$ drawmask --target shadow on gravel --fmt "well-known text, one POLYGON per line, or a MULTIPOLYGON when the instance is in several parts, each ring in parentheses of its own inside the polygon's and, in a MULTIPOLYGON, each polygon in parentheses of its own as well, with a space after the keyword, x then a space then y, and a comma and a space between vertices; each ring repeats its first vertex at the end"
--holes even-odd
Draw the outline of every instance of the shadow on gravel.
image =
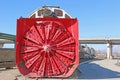
MULTIPOLYGON (((120 78, 120 72, 113 71, 109 69, 107 69, 94 63, 87 62, 87 63, 80 65, 79 65, 78 69, 83 73, 77 78, 82 79, 105 79, 116 78, 120 78)), ((106 64, 107 64, 107 63, 106 62, 106 64)))
POLYGON ((95 58, 93 59, 80 59, 80 63, 88 61, 93 62, 91 61, 103 60, 105 59, 99 59, 95 58))

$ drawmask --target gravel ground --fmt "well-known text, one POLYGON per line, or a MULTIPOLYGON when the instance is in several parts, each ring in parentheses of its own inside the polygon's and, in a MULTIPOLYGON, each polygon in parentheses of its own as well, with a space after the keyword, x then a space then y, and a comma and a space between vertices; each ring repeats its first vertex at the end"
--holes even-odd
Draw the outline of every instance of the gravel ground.
MULTIPOLYGON (((38 79, 32 78, 34 79, 26 77, 20 74, 17 68, 15 67, 12 69, 10 69, 0 68, 0 80, 47 80, 49 79, 47 78, 42 79, 38 79)), ((78 78, 78 76, 76 75, 81 74, 79 70, 77 68, 73 75, 66 79, 55 79, 57 78, 52 79, 54 78, 48 80, 68 80, 71 79, 69 80, 74 80, 78 78)))
MULTIPOLYGON (((81 63, 78 68, 80 68, 78 69, 82 72, 81 74, 78 70, 76 71, 75 71, 74 75, 68 79, 50 79, 49 80, 67 80, 71 79, 69 80, 74 80, 77 78, 73 78, 77 75, 80 80, 84 80, 83 79, 87 80, 91 79, 92 80, 97 80, 95 79, 99 80, 103 79, 101 80, 112 80, 110 79, 115 80, 120 80, 120 66, 116 66, 115 63, 118 61, 114 60, 92 60, 94 61, 89 61, 81 63)), ((18 69, 15 67, 12 69, 8 69, 0 68, 0 80, 38 80, 36 79, 33 79, 25 77, 19 73, 18 69)), ((38 79, 39 80, 47 80, 49 79, 38 79)))

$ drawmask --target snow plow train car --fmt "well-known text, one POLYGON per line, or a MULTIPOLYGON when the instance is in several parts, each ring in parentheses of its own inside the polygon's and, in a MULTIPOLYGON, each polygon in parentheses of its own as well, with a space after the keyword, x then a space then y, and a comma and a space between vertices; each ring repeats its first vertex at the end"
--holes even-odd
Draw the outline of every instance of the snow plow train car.
POLYGON ((64 77, 62 78, 69 77, 74 72, 77 67, 79 63, 79 54, 78 49, 79 51, 78 38, 78 22, 76 18, 73 18, 67 13, 62 9, 58 7, 52 6, 43 6, 43 7, 36 10, 27 18, 21 18, 17 20, 17 26, 16 45, 16 64, 21 74, 25 75, 23 76, 34 77, 58 77, 64 77))

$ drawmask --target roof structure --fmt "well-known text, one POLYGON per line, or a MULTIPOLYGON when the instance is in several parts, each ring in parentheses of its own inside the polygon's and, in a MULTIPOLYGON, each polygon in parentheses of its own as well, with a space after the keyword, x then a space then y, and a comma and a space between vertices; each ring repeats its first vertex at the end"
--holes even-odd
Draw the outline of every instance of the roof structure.
POLYGON ((14 43, 16 39, 16 36, 14 35, 4 33, 0 33, 0 43, 14 43))

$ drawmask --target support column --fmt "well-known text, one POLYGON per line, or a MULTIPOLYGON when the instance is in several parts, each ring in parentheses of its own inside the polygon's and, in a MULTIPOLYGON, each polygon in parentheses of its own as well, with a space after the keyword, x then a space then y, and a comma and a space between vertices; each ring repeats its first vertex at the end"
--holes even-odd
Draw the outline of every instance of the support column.
POLYGON ((112 59, 112 44, 111 43, 107 43, 107 59, 112 59))
POLYGON ((2 48, 4 44, 2 43, 0 43, 0 48, 2 48))

